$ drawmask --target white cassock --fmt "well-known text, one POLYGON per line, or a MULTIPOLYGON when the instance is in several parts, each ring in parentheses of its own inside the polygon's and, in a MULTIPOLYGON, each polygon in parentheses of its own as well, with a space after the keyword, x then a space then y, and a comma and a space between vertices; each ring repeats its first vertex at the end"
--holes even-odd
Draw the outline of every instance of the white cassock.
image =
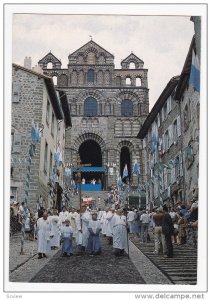
POLYGON ((54 216, 49 216, 48 218, 50 222, 51 226, 51 232, 53 236, 50 241, 51 245, 51 247, 60 247, 60 220, 58 216, 56 215, 52 215, 54 216))
POLYGON ((69 218, 69 212, 67 211, 63 212, 62 210, 59 214, 60 223, 64 222, 65 220, 69 218))
POLYGON ((75 239, 76 235, 76 230, 77 232, 76 227, 76 219, 78 215, 78 213, 76 212, 73 213, 71 212, 70 211, 69 216, 70 224, 73 231, 73 236, 75 239))
POLYGON ((105 235, 106 233, 106 226, 107 222, 106 217, 107 213, 108 212, 104 211, 103 210, 101 218, 101 222, 102 234, 105 235))
POLYGON ((113 227, 112 229, 113 225, 113 220, 112 222, 114 215, 111 211, 109 211, 106 216, 107 223, 106 230, 106 236, 111 237, 113 236, 113 227))
POLYGON ((78 214, 75 219, 76 228, 75 229, 75 237, 76 245, 82 245, 82 233, 80 232, 81 228, 81 219, 80 214, 78 214))
POLYGON ((91 222, 91 216, 89 212, 87 211, 83 213, 81 217, 82 223, 82 246, 86 247, 88 242, 89 232, 88 228, 89 222, 90 220, 91 222))
POLYGON ((37 235, 38 249, 38 253, 45 253, 45 254, 50 252, 51 248, 50 238, 51 234, 51 225, 49 219, 45 220, 43 218, 39 218, 37 221, 37 235))
POLYGON ((128 249, 127 232, 126 221, 126 217, 122 215, 121 216, 117 215, 116 214, 113 218, 113 248, 122 249, 120 250, 124 249, 128 254, 128 249))

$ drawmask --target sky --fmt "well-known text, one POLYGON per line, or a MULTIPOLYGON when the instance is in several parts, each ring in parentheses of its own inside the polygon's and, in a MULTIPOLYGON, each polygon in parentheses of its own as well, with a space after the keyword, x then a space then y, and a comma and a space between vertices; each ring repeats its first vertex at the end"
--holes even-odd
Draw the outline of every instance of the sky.
POLYGON ((70 15, 32 14, 13 14, 12 44, 12 62, 23 65, 25 56, 32 57, 32 66, 37 65, 39 60, 45 56, 50 50, 62 63, 62 68, 67 68, 68 60, 68 55, 87 43, 90 39, 90 34, 94 41, 106 50, 114 55, 114 60, 115 68, 121 68, 121 60, 125 58, 132 52, 144 61, 144 68, 148 69, 148 81, 150 109, 152 108, 168 82, 172 77, 180 74, 194 33, 194 25, 190 20, 190 16, 133 16, 123 15, 119 16, 107 15, 70 15))

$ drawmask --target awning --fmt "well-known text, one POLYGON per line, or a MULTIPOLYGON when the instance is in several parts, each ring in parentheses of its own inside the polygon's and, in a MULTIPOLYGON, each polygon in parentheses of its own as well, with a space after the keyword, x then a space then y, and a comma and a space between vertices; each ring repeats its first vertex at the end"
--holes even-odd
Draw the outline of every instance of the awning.
MULTIPOLYGON (((80 170, 82 172, 105 172, 105 167, 81 167, 80 170)), ((73 168, 73 172, 78 172, 78 169, 77 168, 73 168)))

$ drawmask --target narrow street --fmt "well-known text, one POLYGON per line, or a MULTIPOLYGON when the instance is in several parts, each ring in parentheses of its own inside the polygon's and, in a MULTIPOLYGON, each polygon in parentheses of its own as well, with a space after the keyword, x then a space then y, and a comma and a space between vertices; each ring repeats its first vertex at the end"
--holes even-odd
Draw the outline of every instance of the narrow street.
POLYGON ((102 248, 102 254, 98 256, 90 256, 86 254, 82 256, 61 257, 61 251, 57 252, 53 258, 32 278, 31 282, 49 282, 54 283, 52 282, 63 283, 61 282, 70 283, 95 283, 118 284, 145 284, 145 283, 141 276, 131 261, 126 254, 121 257, 115 257, 113 253, 113 249, 111 245, 108 245, 108 241, 105 237, 101 236, 102 248))

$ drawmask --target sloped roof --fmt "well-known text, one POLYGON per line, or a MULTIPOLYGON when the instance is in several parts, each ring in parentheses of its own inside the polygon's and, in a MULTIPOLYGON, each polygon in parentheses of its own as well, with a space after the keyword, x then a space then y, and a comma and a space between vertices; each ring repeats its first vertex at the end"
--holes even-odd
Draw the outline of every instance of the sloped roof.
POLYGON ((68 55, 70 56, 67 57, 69 57, 77 53, 77 52, 81 52, 83 49, 84 48, 88 46, 89 45, 93 47, 98 47, 104 52, 105 52, 110 56, 114 58, 114 56, 109 52, 102 47, 92 40, 88 42, 72 53, 68 55))
POLYGON ((133 53, 132 53, 128 55, 125 59, 121 61, 121 63, 124 62, 122 63, 126 62, 131 59, 134 59, 142 63, 144 63, 144 61, 142 60, 137 56, 133 53))
POLYGON ((59 103, 54 85, 52 77, 50 77, 41 73, 36 72, 30 69, 28 69, 24 67, 14 63, 11 65, 15 68, 20 69, 24 71, 32 74, 38 77, 40 77, 44 79, 48 92, 50 96, 50 100, 54 109, 57 119, 59 119, 59 120, 64 118, 62 110, 59 103))
POLYGON ((189 49, 184 65, 181 73, 179 82, 176 90, 175 97, 178 100, 180 100, 183 94, 189 79, 190 75, 192 59, 192 50, 195 49, 195 36, 193 36, 189 49))
POLYGON ((50 55, 54 58, 54 60, 61 64, 61 62, 56 56, 55 58, 55 54, 54 56, 52 52, 51 54, 51 50, 49 53, 44 56, 41 60, 39 60, 38 64, 43 62, 43 60, 44 62, 46 58, 50 55))
POLYGON ((69 107, 67 97, 65 92, 63 91, 59 91, 60 99, 62 106, 62 108, 64 115, 66 127, 72 127, 72 125, 71 120, 69 107))

